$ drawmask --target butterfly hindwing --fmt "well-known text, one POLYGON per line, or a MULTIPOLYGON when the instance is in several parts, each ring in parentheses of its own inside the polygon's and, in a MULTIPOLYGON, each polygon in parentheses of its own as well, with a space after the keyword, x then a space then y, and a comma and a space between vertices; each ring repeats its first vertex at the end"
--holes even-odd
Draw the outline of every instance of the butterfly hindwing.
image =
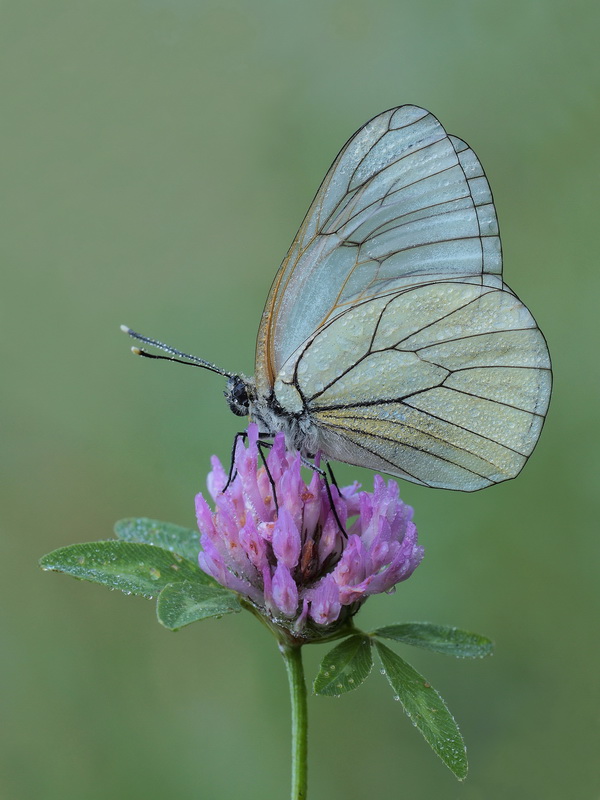
POLYGON ((546 344, 529 311, 511 292, 469 284, 435 282, 364 302, 342 313, 316 333, 290 360, 281 372, 275 390, 287 383, 297 387, 319 432, 324 450, 330 457, 359 465, 376 464, 375 468, 427 485, 471 491, 513 477, 519 472, 537 441, 548 402, 550 375, 546 344))

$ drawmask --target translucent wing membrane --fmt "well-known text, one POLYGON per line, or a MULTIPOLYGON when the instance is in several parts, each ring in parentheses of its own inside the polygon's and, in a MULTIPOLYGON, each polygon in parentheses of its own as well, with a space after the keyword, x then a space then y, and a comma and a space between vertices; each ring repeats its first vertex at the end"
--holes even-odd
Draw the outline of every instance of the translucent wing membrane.
POLYGON ((259 337, 257 380, 262 387, 265 368, 271 381, 287 359, 311 334, 345 307, 377 295, 439 279, 472 280, 480 285, 501 286, 501 254, 497 223, 489 187, 478 159, 463 141, 447 135, 439 121, 427 111, 413 106, 405 106, 379 114, 353 136, 341 151, 322 184, 278 274, 268 300, 259 337))
POLYGON ((498 225, 491 192, 479 160, 465 142, 447 134, 437 119, 423 109, 405 106, 387 111, 370 121, 345 145, 326 176, 274 282, 263 316, 257 347, 257 389, 265 397, 273 390, 285 413, 307 413, 318 432, 318 445, 328 457, 396 475, 424 485, 472 491, 517 475, 537 442, 550 396, 551 372, 546 344, 531 314, 502 280, 502 261, 498 225))
POLYGON ((335 459, 380 470, 426 485, 472 491, 517 475, 537 441, 547 407, 550 388, 550 364, 544 340, 527 308, 510 292, 470 284, 436 282, 366 301, 344 311, 315 334, 287 362, 275 386, 276 395, 284 397, 287 385, 298 390, 318 429, 323 451, 335 459))

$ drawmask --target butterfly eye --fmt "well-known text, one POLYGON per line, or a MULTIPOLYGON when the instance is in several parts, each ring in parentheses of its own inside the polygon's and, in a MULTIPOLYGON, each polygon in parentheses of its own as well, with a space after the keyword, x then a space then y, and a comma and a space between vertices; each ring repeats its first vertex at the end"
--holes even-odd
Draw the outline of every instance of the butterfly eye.
POLYGON ((243 378, 239 376, 231 376, 228 381, 224 394, 232 412, 238 416, 247 416, 249 412, 249 399, 247 385, 243 378))

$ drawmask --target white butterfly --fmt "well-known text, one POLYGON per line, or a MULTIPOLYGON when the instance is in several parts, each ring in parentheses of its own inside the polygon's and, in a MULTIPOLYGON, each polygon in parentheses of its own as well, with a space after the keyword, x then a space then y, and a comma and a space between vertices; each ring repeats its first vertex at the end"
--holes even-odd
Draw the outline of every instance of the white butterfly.
POLYGON ((229 377, 226 395, 231 409, 238 415, 249 415, 266 435, 284 430, 288 444, 308 455, 320 450, 327 458, 377 470, 427 486, 473 491, 517 476, 538 440, 550 397, 551 375, 547 345, 530 312, 502 280, 501 246, 491 192, 479 160, 465 142, 447 134, 438 120, 424 109, 409 105, 385 111, 364 125, 343 147, 322 183, 270 290, 258 334, 254 380, 213 368, 229 377))

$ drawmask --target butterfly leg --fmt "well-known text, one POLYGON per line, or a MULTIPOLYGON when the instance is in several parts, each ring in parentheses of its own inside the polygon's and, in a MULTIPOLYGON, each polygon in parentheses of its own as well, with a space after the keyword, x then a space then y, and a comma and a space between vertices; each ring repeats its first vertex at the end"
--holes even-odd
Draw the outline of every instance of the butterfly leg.
POLYGON ((331 477, 331 482, 326 471, 315 463, 308 460, 309 459, 302 458, 302 463, 308 468, 318 473, 323 478, 330 505, 339 530, 342 536, 347 540, 347 534, 337 512, 333 497, 331 490, 331 483, 335 486, 339 496, 342 496, 336 480, 328 461, 327 465, 328 470, 331 477))
POLYGON ((222 491, 224 492, 228 489, 236 474, 235 465, 235 453, 237 445, 238 440, 241 439, 244 443, 247 439, 247 431, 243 431, 235 434, 231 454, 230 465, 227 482, 222 491))
POLYGON ((331 464, 328 460, 326 463, 329 475, 331 482, 336 488, 339 494, 341 495, 341 493, 340 489, 332 469, 331 464))
MULTIPOLYGON (((268 448, 272 447, 272 442, 262 440, 258 440, 257 446, 262 462, 264 466, 272 489, 276 509, 278 512, 279 508, 274 480, 267 463, 264 453, 264 448, 268 448)), ((235 434, 231 454, 230 465, 227 482, 222 491, 226 491, 236 476, 235 461, 235 453, 238 440, 247 441, 248 435, 246 431, 242 431, 235 434)))
POLYGON ((264 453, 264 449, 269 449, 272 447, 273 443, 269 441, 259 439, 257 443, 259 453, 271 486, 276 510, 278 513, 279 509, 275 484, 275 483, 271 473, 264 453))

